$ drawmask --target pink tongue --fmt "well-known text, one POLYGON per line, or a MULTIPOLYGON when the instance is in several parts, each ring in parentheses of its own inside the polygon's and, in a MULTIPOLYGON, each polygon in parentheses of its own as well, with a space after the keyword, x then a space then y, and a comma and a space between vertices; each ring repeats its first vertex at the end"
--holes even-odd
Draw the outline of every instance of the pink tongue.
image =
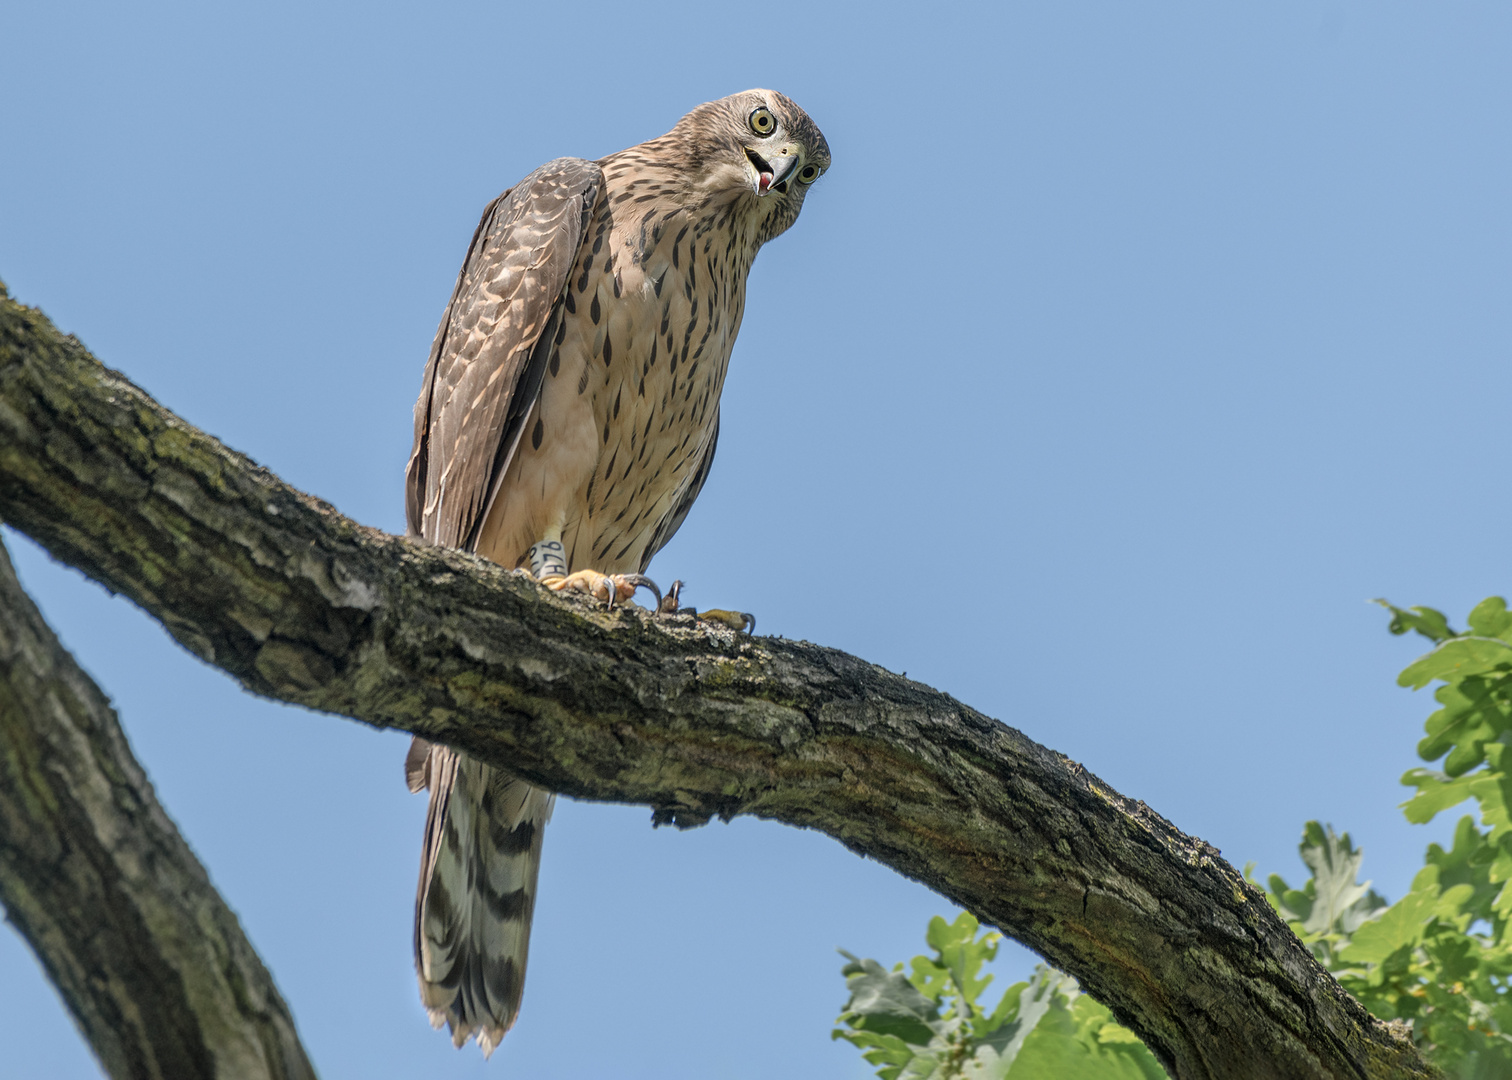
POLYGON ((760 172, 758 182, 759 190, 762 194, 768 191, 774 178, 774 174, 767 172, 760 172))

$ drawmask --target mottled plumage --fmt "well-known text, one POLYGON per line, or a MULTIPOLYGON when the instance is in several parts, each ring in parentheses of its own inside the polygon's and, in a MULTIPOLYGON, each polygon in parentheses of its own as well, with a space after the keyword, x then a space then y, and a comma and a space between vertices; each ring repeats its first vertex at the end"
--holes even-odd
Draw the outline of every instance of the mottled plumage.
MULTIPOLYGON (((805 113, 781 94, 757 89, 697 107, 666 135, 595 162, 566 158, 544 165, 486 207, 431 351, 415 416, 415 446, 405 478, 409 531, 431 542, 468 549, 506 566, 529 566, 532 544, 560 541, 567 572, 639 573, 678 529, 707 477, 719 431, 719 395, 744 308, 746 277, 758 249, 796 220, 808 187, 829 166, 828 144, 805 113)), ((436 1024, 449 1023, 458 1046, 474 1033, 488 1053, 518 1016, 543 826, 550 812, 550 796, 502 772, 418 739, 406 765, 412 788, 430 787, 431 798, 417 907, 416 952, 423 998, 436 1024)))

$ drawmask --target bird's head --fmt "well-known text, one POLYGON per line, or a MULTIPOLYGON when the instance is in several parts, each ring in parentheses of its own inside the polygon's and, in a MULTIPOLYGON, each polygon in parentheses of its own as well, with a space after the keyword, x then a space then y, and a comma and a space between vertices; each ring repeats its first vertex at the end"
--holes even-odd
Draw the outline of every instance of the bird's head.
POLYGON ((747 213, 756 217, 762 241, 782 233, 797 217, 808 190, 830 166, 830 152, 823 134, 806 113, 786 96, 772 90, 754 89, 699 106, 682 119, 668 136, 682 147, 688 166, 687 179, 695 190, 712 201, 739 199, 747 213))

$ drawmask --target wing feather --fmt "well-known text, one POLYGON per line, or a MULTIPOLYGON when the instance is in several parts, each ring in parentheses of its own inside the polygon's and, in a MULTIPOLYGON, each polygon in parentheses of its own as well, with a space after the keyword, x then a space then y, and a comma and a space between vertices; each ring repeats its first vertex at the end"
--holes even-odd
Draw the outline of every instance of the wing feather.
MULTIPOLYGON (((525 420, 536 403, 562 312, 562 298, 604 183, 599 166, 580 159, 559 159, 541 167, 489 204, 481 218, 432 346, 415 412, 415 441, 406 472, 406 514, 409 533, 434 544, 472 549, 522 434, 525 420)), ((405 763, 410 790, 431 789, 416 903, 415 950, 422 997, 434 1024, 448 1023, 458 1045, 475 1034, 486 1055, 515 1021, 520 1005, 544 825, 552 803, 551 794, 443 746, 416 738, 405 763)))
POLYGON ((406 513, 409 533, 437 544, 471 549, 520 439, 525 419, 538 398, 569 275, 577 259, 587 224, 604 187, 599 166, 581 159, 563 158, 546 164, 494 200, 484 212, 432 346, 415 412, 415 441, 406 472, 406 513))

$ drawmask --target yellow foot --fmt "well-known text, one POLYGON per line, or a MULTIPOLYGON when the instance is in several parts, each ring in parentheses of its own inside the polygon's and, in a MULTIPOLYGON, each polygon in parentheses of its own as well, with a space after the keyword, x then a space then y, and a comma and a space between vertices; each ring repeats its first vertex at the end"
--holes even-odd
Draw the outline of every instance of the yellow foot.
POLYGON ((699 619, 717 623, 737 632, 744 632, 754 634, 756 623, 755 616, 749 613, 739 612, 720 609, 711 609, 695 613, 699 619))
POLYGON ((666 597, 659 602, 658 611, 664 614, 683 614, 721 625, 738 633, 743 631, 754 635, 756 617, 749 613, 717 609, 703 611, 690 607, 680 607, 680 592, 684 582, 680 580, 675 580, 666 597))
POLYGON ((647 588, 656 596, 656 610, 661 610, 662 597, 659 587, 650 579, 638 574, 620 574, 608 575, 592 570, 581 570, 565 576, 553 575, 541 578, 541 583, 554 591, 568 590, 586 593, 603 602, 611 609, 618 603, 629 601, 640 587, 647 588))

